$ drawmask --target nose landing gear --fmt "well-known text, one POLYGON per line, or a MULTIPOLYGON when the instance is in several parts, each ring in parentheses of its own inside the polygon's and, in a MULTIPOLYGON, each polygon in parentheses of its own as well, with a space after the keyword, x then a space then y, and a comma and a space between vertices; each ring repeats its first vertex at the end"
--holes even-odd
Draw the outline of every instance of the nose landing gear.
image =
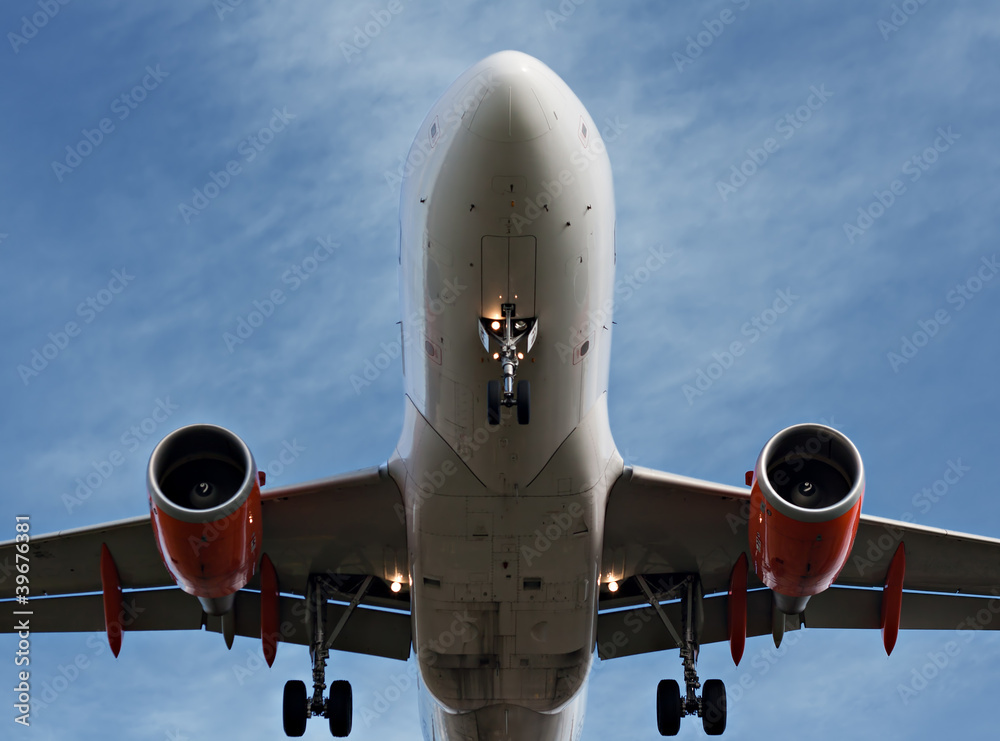
POLYGON ((507 303, 501 305, 503 319, 480 318, 480 339, 488 352, 491 339, 500 345, 500 350, 493 353, 493 358, 501 364, 501 379, 489 381, 487 391, 488 422, 491 426, 500 424, 500 406, 516 407, 518 424, 528 424, 530 420, 530 381, 524 380, 517 381, 515 394, 515 377, 517 368, 525 353, 530 352, 537 335, 537 320, 533 318, 514 318, 515 304, 507 303), (522 340, 527 340, 524 352, 518 352, 517 346, 522 340))

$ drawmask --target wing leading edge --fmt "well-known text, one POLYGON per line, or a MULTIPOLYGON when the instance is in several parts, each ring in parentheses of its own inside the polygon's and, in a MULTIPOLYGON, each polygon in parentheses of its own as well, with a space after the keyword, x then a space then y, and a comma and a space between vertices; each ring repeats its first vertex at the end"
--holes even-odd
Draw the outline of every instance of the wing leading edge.
MULTIPOLYGON (((263 550, 274 564, 281 594, 279 602, 280 641, 306 644, 308 635, 305 604, 310 576, 323 575, 333 599, 347 602, 365 576, 375 577, 364 604, 383 609, 355 608, 332 648, 406 660, 410 649, 409 601, 406 593, 396 596, 384 587, 384 580, 406 573, 406 538, 401 496, 385 465, 262 492, 263 550)), ((124 630, 208 630, 223 632, 222 619, 206 615, 196 599, 177 588, 164 566, 156 546, 148 515, 35 537, 29 543, 31 630, 35 632, 103 631, 104 627, 100 562, 102 546, 106 544, 117 566, 123 593, 124 630)), ((237 596, 231 634, 260 638, 259 574, 237 596)), ((15 599, 17 564, 15 541, 0 542, 0 600, 15 599)), ((334 602, 326 606, 327 623, 335 625, 347 608, 334 602)))
MULTIPOLYGON (((687 575, 697 575, 706 594, 700 643, 728 640, 728 592, 730 573, 742 554, 749 555, 748 530, 750 490, 637 467, 627 467, 611 490, 606 514, 603 574, 623 584, 618 593, 603 596, 598 623, 598 649, 602 659, 679 647, 643 593, 628 582, 636 575, 665 585, 687 575)), ((905 562, 900 629, 1000 630, 1000 620, 982 620, 981 611, 995 604, 1000 591, 1000 540, 863 515, 850 556, 834 587, 812 598, 801 616, 784 616, 784 631, 805 627, 828 628, 881 628, 883 594, 890 563, 900 543, 905 544, 905 562)), ((772 593, 750 572, 747 605, 747 636, 771 634, 775 628, 772 593)), ((660 606, 670 623, 681 625, 681 603, 670 602, 660 606)))

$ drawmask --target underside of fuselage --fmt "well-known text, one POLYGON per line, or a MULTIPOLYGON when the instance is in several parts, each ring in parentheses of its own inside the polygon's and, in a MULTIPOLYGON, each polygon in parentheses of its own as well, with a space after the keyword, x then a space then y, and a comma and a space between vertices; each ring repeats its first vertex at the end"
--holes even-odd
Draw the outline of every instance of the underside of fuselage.
POLYGON ((427 697, 424 707, 425 736, 435 739, 572 739, 580 733, 586 681, 593 656, 603 522, 607 493, 623 467, 608 428, 606 400, 614 271, 614 205, 609 162, 593 120, 563 81, 537 60, 517 52, 500 52, 465 72, 430 111, 411 149, 401 197, 401 299, 406 409, 404 430, 389 470, 404 493, 410 565, 414 647, 427 697), (535 330, 504 347, 503 330, 510 326, 535 330), (507 390, 507 405, 494 406, 496 389, 507 390), (530 389, 530 421, 523 414, 530 389))
POLYGON ((539 713, 512 703, 497 703, 469 713, 448 713, 425 692, 422 695, 421 717, 423 736, 430 741, 506 741, 510 739, 554 739, 560 741, 576 741, 581 735, 585 709, 585 692, 581 691, 562 711, 554 713, 539 713))

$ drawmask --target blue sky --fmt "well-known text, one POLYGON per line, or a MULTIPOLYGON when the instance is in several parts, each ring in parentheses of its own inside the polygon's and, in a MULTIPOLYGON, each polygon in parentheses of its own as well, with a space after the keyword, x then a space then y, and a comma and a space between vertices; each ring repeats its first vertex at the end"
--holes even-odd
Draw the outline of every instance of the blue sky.
MULTIPOLYGON (((0 10, 0 142, 0 288, 4 470, 0 538, 12 537, 15 514, 30 514, 36 534, 146 513, 143 471, 154 442, 175 427, 192 422, 222 423, 245 438, 273 484, 291 483, 380 462, 391 454, 403 417, 401 369, 393 364, 357 394, 349 380, 398 336, 396 172, 427 109, 461 71, 496 50, 517 48, 542 59, 574 89, 604 133, 615 174, 619 277, 636 276, 650 249, 665 248, 671 257, 617 307, 609 401, 613 432, 627 462, 738 484, 770 435, 802 420, 831 422, 854 440, 867 463, 867 513, 1000 536, 995 480, 999 285, 998 13, 988 2, 700 2, 635 6, 603 2, 396 4, 265 3, 18 2, 0 10), (224 339, 276 288, 287 299, 239 345, 224 339), (113 458, 121 463, 86 497, 76 497, 77 481, 113 458), (971 470, 934 501, 922 494, 958 461, 971 470), (332 242, 331 256, 293 288, 286 271, 307 270, 314 250, 332 242), (285 443, 303 449, 289 466, 274 465, 285 443), (196 199, 214 175, 220 187, 211 200, 196 199), (725 357, 735 341, 744 354, 725 357)), ((730 738, 789 739, 991 737, 1000 640, 985 633, 959 649, 908 704, 899 694, 955 634, 904 634, 888 660, 877 633, 806 632, 777 653, 766 638, 750 640, 742 667, 734 668, 725 645, 701 651, 702 678, 721 677, 730 687, 730 738)), ((118 661, 91 636, 35 636, 32 646, 36 696, 79 656, 86 667, 35 715, 31 730, 3 731, 4 737, 104 739, 187 739, 280 737, 280 694, 284 680, 308 675, 306 649, 281 645, 274 669, 253 671, 260 645, 241 639, 229 653, 218 634, 127 635, 118 661)), ((592 676, 585 738, 654 739, 653 697, 658 679, 680 676, 680 659, 674 652, 600 663, 592 676)), ((368 723, 361 718, 413 665, 337 654, 330 675, 353 681, 357 739, 418 739, 414 689, 368 723)), ((682 738, 702 735, 696 724, 685 724, 682 738)))

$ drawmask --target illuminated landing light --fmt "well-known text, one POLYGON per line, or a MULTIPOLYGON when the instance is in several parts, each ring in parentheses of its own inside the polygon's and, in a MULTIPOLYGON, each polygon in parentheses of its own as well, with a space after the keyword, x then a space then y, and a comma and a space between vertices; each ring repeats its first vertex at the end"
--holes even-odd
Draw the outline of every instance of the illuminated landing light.
POLYGON ((493 355, 493 359, 495 360, 499 359, 499 353, 494 353, 493 355))
POLYGON ((523 360, 524 356, 523 353, 518 352, 517 356, 519 360, 523 360))
POLYGON ((617 581, 612 580, 608 583, 608 587, 609 591, 613 593, 618 591, 619 585, 617 581))
POLYGON ((499 330, 501 325, 499 321, 494 320, 491 324, 491 326, 492 330, 497 331, 499 330))
POLYGON ((393 593, 399 593, 401 589, 401 584, 399 580, 395 580, 390 584, 390 588, 393 593))

